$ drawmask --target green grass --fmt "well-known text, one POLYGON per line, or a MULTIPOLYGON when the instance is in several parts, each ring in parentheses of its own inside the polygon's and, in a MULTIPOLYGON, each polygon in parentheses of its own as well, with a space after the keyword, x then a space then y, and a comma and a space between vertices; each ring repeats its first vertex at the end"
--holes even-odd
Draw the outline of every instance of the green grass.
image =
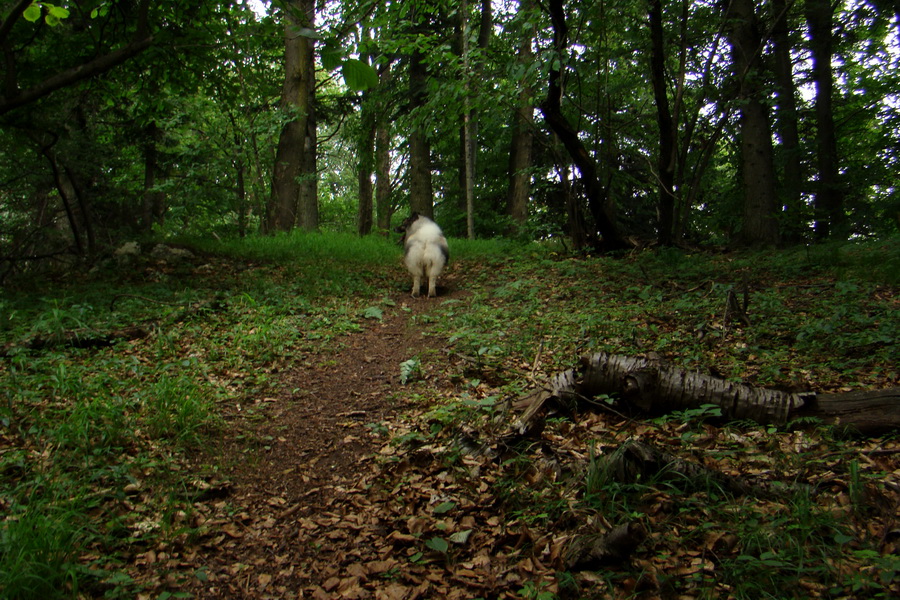
POLYGON ((309 263, 323 260, 336 266, 348 263, 355 265, 383 265, 395 262, 402 252, 400 246, 390 239, 376 235, 362 237, 348 233, 337 233, 305 232, 296 230, 289 233, 270 236, 254 235, 241 239, 218 241, 207 238, 203 239, 193 238, 183 241, 193 247, 218 254, 223 254, 238 258, 285 263, 309 263))
POLYGON ((79 592, 78 585, 84 571, 78 562, 79 549, 84 545, 86 533, 82 524, 85 517, 79 510, 61 509, 48 501, 13 511, 0 530, 0 594, 10 600, 47 600, 55 598, 73 597, 79 592))

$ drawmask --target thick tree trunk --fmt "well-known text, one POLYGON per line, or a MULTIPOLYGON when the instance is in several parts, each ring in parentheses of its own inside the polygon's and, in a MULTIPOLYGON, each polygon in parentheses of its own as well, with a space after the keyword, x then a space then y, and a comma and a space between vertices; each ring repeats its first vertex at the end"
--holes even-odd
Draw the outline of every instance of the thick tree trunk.
POLYGON ((459 29, 460 49, 463 64, 464 108, 461 130, 461 140, 460 181, 465 201, 467 239, 474 239, 474 199, 477 123, 471 107, 471 89, 470 82, 473 75, 468 37, 468 0, 461 0, 460 9, 460 25, 459 29))
MULTIPOLYGON (((604 250, 626 249, 629 245, 622 236, 616 223, 609 204, 607 191, 600 181, 596 164, 585 147, 576 129, 571 125, 562 112, 562 66, 558 69, 551 69, 549 76, 547 97, 541 105, 541 111, 549 126, 559 138, 579 170, 591 213, 602 238, 600 245, 604 250)), ((565 19, 563 0, 550 0, 548 4, 553 30, 553 46, 562 63, 568 52, 568 31, 565 19)))
POLYGON ((790 39, 788 23, 788 15, 793 3, 789 6, 786 0, 773 0, 772 7, 775 19, 772 32, 774 45, 773 58, 773 69, 776 83, 777 99, 776 115, 778 132, 781 139, 781 157, 782 173, 781 198, 785 211, 783 234, 787 242, 800 242, 804 227, 801 195, 802 177, 802 167, 796 96, 796 88, 793 76, 790 39))
POLYGON ((381 231, 389 231, 392 212, 392 208, 390 200, 392 186, 390 164, 390 134, 386 120, 379 118, 380 123, 376 126, 376 136, 375 157, 376 179, 375 199, 377 226, 381 231))
POLYGON ((671 245, 673 241, 674 215, 675 205, 674 182, 676 166, 675 135, 675 126, 668 100, 665 70, 665 55, 662 18, 662 0, 651 0, 649 16, 651 46, 650 69, 656 107, 659 133, 659 144, 657 161, 658 171, 659 202, 658 207, 658 242, 662 245, 671 245))
POLYGON ((815 234, 818 239, 833 237, 846 237, 843 198, 839 185, 837 146, 833 115, 833 75, 831 64, 833 49, 833 38, 832 29, 833 9, 829 0, 807 0, 806 12, 810 35, 810 47, 812 59, 812 74, 816 89, 815 101, 816 141, 818 176, 815 195, 815 234))
POLYGON ((545 388, 535 390, 518 401, 515 405, 526 410, 514 426, 520 432, 535 428, 534 417, 548 400, 555 398, 567 403, 603 394, 616 395, 629 406, 651 414, 657 414, 700 407, 707 403, 720 408, 724 418, 739 420, 746 419, 765 424, 783 425, 798 418, 813 417, 856 433, 878 435, 900 430, 900 388, 842 394, 790 393, 738 384, 697 372, 689 372, 646 358, 597 353, 583 358, 581 367, 555 374, 545 388))
POLYGON ((762 67, 761 54, 761 39, 758 29, 753 0, 733 0, 729 5, 727 16, 733 23, 730 33, 734 74, 740 85, 739 98, 741 102, 740 130, 741 166, 744 193, 743 218, 740 241, 744 245, 770 245, 779 241, 778 223, 776 217, 778 204, 771 132, 768 117, 763 79, 759 72, 762 67))
MULTIPOLYGON (((308 198, 310 185, 305 178, 309 176, 310 161, 307 152, 313 151, 312 189, 315 189, 315 122, 311 100, 314 92, 314 81, 311 77, 312 69, 313 40, 300 34, 301 30, 313 27, 311 14, 315 4, 310 0, 293 0, 285 14, 284 34, 285 40, 285 77, 280 100, 282 109, 293 113, 295 117, 282 128, 276 153, 273 177, 272 196, 267 207, 263 228, 266 233, 291 230, 297 220, 301 189, 300 178, 304 177, 306 201, 308 198)), ((305 214, 317 212, 303 206, 305 225, 309 226, 310 217, 315 217, 313 227, 317 226, 317 214, 305 214)))
MULTIPOLYGON (((534 133, 534 118, 533 91, 524 75, 520 83, 519 103, 513 114, 509 166, 509 186, 507 196, 507 213, 517 229, 524 226, 528 217, 528 203, 531 193, 531 174, 534 133)), ((533 59, 533 33, 528 29, 522 33, 517 60, 521 65, 529 65, 533 59)), ((520 11, 529 11, 533 9, 533 0, 526 0, 520 4, 520 11)))
MULTIPOLYGON (((317 118, 315 112, 315 64, 314 59, 315 39, 304 36, 301 40, 300 55, 300 68, 303 75, 298 92, 305 115, 303 149, 300 165, 300 175, 298 203, 298 226, 307 231, 317 230, 319 225, 317 162, 317 118)), ((315 8, 315 0, 300 0, 299 4, 303 12, 305 27, 314 30, 315 8)))
MULTIPOLYGON (((409 174, 410 206, 411 210, 433 219, 433 194, 431 170, 430 144, 426 134, 421 128, 417 128, 409 136, 409 174)), ((427 74, 422 55, 417 52, 411 57, 410 66, 410 80, 411 104, 414 110, 424 105, 427 74)))
POLYGON ((166 208, 165 192, 157 188, 158 179, 162 177, 162 168, 159 164, 157 147, 162 134, 155 122, 151 122, 144 130, 145 137, 144 150, 144 187, 142 196, 141 217, 141 228, 145 231, 150 231, 154 225, 163 225, 166 208))
POLYGON ((373 206, 374 188, 372 178, 375 162, 376 126, 376 117, 374 113, 373 100, 370 92, 366 91, 363 95, 361 106, 361 130, 359 139, 358 152, 359 159, 357 168, 359 201, 358 205, 357 224, 358 234, 362 236, 367 235, 371 232, 373 224, 373 206))

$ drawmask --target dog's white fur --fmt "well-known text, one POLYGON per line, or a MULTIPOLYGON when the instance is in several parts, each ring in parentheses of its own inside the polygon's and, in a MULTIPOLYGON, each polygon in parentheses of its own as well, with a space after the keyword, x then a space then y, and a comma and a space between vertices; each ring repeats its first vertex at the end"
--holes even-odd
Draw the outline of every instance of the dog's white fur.
POLYGON ((429 218, 414 213, 405 223, 405 254, 404 261, 407 268, 413 277, 412 296, 417 298, 420 294, 420 288, 424 278, 428 283, 428 297, 436 297, 437 280, 447 263, 449 256, 449 250, 446 239, 438 225, 429 218))

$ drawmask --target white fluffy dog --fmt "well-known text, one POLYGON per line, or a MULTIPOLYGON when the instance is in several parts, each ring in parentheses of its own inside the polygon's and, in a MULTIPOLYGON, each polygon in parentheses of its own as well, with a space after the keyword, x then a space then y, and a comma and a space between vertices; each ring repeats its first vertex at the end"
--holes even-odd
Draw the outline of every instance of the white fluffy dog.
POLYGON ((449 257, 449 250, 447 242, 439 226, 431 219, 414 212, 395 231, 404 233, 405 265, 413 277, 412 296, 418 298, 423 279, 427 279, 428 285, 428 297, 436 297, 436 291, 437 279, 446 265, 449 257))

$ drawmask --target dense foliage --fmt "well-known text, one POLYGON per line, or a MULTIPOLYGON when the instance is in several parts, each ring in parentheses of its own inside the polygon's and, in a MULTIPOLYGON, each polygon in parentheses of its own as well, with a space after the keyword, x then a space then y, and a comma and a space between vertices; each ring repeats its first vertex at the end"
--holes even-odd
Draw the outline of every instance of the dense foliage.
POLYGON ((504 234, 515 224, 526 238, 571 235, 578 246, 614 233, 635 240, 753 243, 762 239, 802 240, 825 235, 839 238, 880 236, 897 228, 898 22, 885 4, 851 0, 825 15, 816 1, 764 3, 741 17, 709 2, 552 2, 542 8, 531 2, 464 3, 429 1, 320 3, 313 28, 283 28, 284 18, 306 3, 188 2, 17 2, 3 3, 4 85, 0 99, 0 253, 3 274, 31 269, 35 258, 99 252, 143 232, 242 235, 259 227, 272 197, 275 150, 283 125, 296 117, 278 95, 284 75, 284 34, 315 39, 317 64, 314 110, 319 136, 311 163, 316 170, 320 228, 369 231, 374 210, 378 227, 389 227, 391 214, 405 204, 432 207, 450 234, 465 233, 468 212, 478 236, 504 234), (745 191, 759 169, 773 169, 777 186, 766 210, 778 236, 750 232, 755 210, 745 191), (511 151, 530 150, 514 169, 527 175, 525 213, 511 210, 511 151), (770 166, 750 161, 742 148, 753 127, 768 128, 770 166), (759 43, 739 64, 733 48, 744 24, 759 43), (765 107, 764 121, 750 125, 742 112, 750 105, 765 107), (461 144, 463 130, 473 142, 468 160, 461 144), (559 112, 550 111, 557 92, 559 112))

